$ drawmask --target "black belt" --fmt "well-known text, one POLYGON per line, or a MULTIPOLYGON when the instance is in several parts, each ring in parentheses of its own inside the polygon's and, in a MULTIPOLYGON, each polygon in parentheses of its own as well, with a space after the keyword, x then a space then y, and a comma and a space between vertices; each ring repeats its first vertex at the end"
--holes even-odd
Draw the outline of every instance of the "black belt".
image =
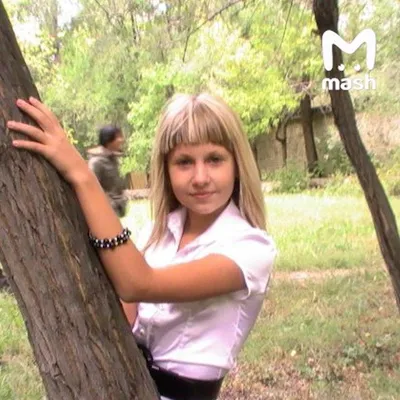
POLYGON ((160 395, 175 400, 215 400, 219 393, 222 384, 223 378, 219 379, 220 380, 208 381, 200 380, 184 377, 156 366, 153 362, 153 358, 150 351, 144 346, 140 344, 137 344, 145 358, 150 374, 155 382, 160 395))

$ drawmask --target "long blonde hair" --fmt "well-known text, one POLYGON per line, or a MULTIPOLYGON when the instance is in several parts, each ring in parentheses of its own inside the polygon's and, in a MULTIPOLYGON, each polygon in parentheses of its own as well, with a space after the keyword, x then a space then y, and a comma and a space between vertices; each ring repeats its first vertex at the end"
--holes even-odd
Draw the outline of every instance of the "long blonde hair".
POLYGON ((165 233, 168 214, 180 206, 172 190, 167 165, 167 156, 174 147, 180 144, 200 144, 211 143, 224 146, 234 157, 237 173, 237 181, 232 196, 243 217, 254 227, 266 229, 266 219, 264 201, 257 166, 247 138, 243 130, 239 117, 222 99, 204 93, 197 95, 177 94, 168 101, 160 118, 156 133, 151 162, 150 178, 151 186, 150 194, 151 212, 154 223, 153 229, 144 251, 154 243, 158 244, 165 233))

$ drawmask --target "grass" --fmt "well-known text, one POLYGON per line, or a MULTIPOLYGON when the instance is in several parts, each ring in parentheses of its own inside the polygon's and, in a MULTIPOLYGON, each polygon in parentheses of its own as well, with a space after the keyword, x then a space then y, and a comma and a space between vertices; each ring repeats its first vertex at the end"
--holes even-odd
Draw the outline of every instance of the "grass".
MULTIPOLYGON (((336 400, 358 399, 367 400, 371 399, 391 400, 400 398, 400 331, 398 327, 398 316, 389 279, 384 269, 370 215, 364 200, 360 197, 327 196, 317 192, 313 194, 267 196, 266 200, 272 233, 280 251, 268 296, 259 319, 240 357, 238 365, 226 380, 221 400, 307 399, 336 400), (284 277, 280 272, 307 271, 319 272, 326 277, 321 280, 294 281, 284 277), (347 277, 330 277, 327 273, 338 269, 350 271, 347 277)), ((0 400, 43 400, 44 392, 28 341, 23 322, 13 297, 5 293, 0 295, 0 400)), ((132 229, 134 240, 139 237, 141 229, 149 218, 149 207, 147 201, 139 201, 131 204, 124 223, 132 229)), ((392 205, 396 215, 400 216, 400 200, 392 199, 392 205)))
POLYGON ((25 327, 14 297, 10 294, 4 293, 0 293, 0 397, 1 400, 43 400, 43 389, 39 374, 35 364, 31 348, 28 341, 25 327))
POLYGON ((138 200, 140 201, 130 202, 128 207, 127 214, 122 220, 123 225, 127 226, 132 232, 132 239, 133 241, 137 240, 142 230, 146 224, 150 219, 150 209, 149 202, 144 200, 138 200))
MULTIPOLYGON (((278 245, 279 253, 276 269, 282 271, 298 271, 302 270, 315 271, 321 271, 333 269, 354 269, 382 265, 383 261, 379 249, 370 213, 363 197, 305 195, 268 196, 266 201, 271 229, 271 233, 278 245)), ((400 199, 392 199, 392 206, 398 219, 400 215, 400 199)))
POLYGON ((226 386, 227 400, 231 392, 237 392, 237 385, 241 387, 242 399, 279 399, 283 398, 308 399, 396 399, 400 398, 400 331, 398 327, 397 311, 388 277, 384 270, 363 273, 344 278, 331 278, 322 282, 310 282, 306 284, 290 281, 274 281, 257 324, 241 356, 239 366, 230 376, 226 386), (268 396, 261 396, 267 392, 268 396))
MULTIPOLYGON (((252 335, 252 339, 257 345, 257 351, 253 351, 255 346, 248 346, 244 354, 246 361, 256 361, 259 357, 259 351, 268 358, 272 359, 283 354, 296 354, 295 359, 304 362, 310 357, 321 362, 334 362, 327 355, 336 357, 338 348, 343 352, 352 344, 354 352, 358 350, 361 357, 362 351, 381 342, 380 352, 385 349, 400 342, 400 330, 391 332, 397 323, 392 317, 396 311, 392 293, 386 273, 382 270, 371 273, 367 272, 344 278, 333 278, 319 283, 311 282, 302 285, 291 281, 274 283, 269 299, 265 304, 257 326, 252 335), (325 347, 328 342, 332 347, 332 353, 328 354, 325 347), (353 338, 357 338, 358 342, 353 344, 353 338), (319 356, 324 353, 324 360, 319 356)), ((350 349, 348 357, 352 357, 350 349)))
MULTIPOLYGON (((364 267, 381 266, 383 262, 369 210, 363 197, 339 196, 326 196, 316 190, 315 194, 277 195, 268 195, 266 200, 270 231, 276 242, 279 250, 279 254, 276 265, 276 271, 324 271, 334 269, 356 269, 364 267)), ((141 230, 150 217, 149 203, 145 201, 138 201, 130 205, 127 215, 124 219, 124 223, 132 230, 134 239, 138 237, 141 230)), ((400 215, 400 199, 395 197, 392 201, 392 207, 398 219, 400 215)))

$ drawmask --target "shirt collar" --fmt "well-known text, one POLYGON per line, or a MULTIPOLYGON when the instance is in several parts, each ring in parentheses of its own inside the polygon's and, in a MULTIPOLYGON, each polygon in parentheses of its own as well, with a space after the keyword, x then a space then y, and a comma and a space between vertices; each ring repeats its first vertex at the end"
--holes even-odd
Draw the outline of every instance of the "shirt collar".
MULTIPOLYGON (((231 200, 226 207, 208 229, 195 239, 192 243, 199 244, 205 244, 213 241, 221 235, 223 235, 226 228, 225 220, 232 218, 241 217, 240 211, 231 198, 231 200)), ((180 241, 182 235, 187 213, 187 209, 184 207, 180 207, 173 211, 168 215, 167 222, 167 227, 174 237, 176 242, 180 241)))
POLYGON ((184 223, 186 219, 187 210, 183 207, 180 207, 170 213, 169 214, 167 218, 167 227, 174 237, 174 238, 177 243, 180 239, 182 235, 183 231, 184 223))

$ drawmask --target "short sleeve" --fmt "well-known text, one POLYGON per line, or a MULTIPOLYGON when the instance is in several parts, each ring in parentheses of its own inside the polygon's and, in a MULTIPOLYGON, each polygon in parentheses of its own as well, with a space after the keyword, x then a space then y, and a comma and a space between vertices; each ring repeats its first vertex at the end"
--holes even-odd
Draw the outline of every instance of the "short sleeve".
POLYGON ((235 297, 242 300, 257 294, 263 294, 266 292, 269 280, 277 253, 275 244, 271 237, 264 231, 254 228, 250 231, 245 233, 239 237, 234 239, 220 248, 215 253, 223 255, 229 258, 236 263, 243 273, 246 285, 246 289, 235 293, 235 297))

